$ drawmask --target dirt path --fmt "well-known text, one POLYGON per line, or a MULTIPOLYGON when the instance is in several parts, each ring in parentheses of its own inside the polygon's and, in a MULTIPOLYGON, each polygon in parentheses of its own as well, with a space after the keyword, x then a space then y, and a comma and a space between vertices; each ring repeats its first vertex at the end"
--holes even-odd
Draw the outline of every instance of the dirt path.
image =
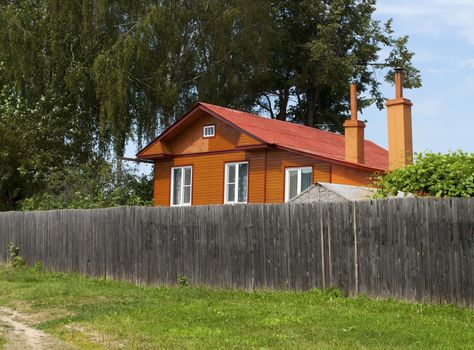
POLYGON ((5 350, 54 350, 71 350, 75 348, 67 344, 62 341, 51 336, 26 324, 28 317, 8 308, 0 307, 0 333, 4 334, 7 340, 5 350))

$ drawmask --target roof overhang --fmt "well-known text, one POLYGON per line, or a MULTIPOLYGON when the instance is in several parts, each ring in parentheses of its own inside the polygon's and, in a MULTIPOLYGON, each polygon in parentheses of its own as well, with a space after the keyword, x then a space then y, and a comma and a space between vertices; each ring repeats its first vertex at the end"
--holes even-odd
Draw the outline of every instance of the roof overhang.
POLYGON ((326 162, 338 164, 348 167, 366 171, 375 172, 373 171, 383 172, 387 172, 387 169, 369 166, 361 164, 353 163, 345 161, 327 157, 317 155, 293 149, 278 145, 272 145, 279 149, 294 153, 299 154, 326 162))

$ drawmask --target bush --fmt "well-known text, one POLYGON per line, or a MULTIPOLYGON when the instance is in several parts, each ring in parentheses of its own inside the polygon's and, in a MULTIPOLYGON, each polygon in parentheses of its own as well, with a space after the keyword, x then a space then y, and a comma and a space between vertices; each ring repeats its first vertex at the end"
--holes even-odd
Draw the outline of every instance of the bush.
POLYGON ((130 205, 152 205, 152 176, 139 175, 132 169, 118 163, 110 163, 103 159, 96 159, 77 166, 72 165, 51 170, 45 188, 29 198, 24 199, 21 203, 21 210, 27 211, 32 210, 75 209, 89 209, 130 205))
POLYGON ((474 197, 474 154, 458 151, 445 154, 433 153, 416 154, 414 164, 403 167, 385 175, 380 176, 375 180, 375 184, 378 188, 377 197, 384 197, 395 195, 400 191, 406 193, 412 193, 419 196, 452 197, 474 197))
POLYGON ((12 242, 10 242, 7 249, 8 251, 8 257, 11 264, 13 268, 21 267, 25 265, 26 264, 24 259, 20 256, 20 248, 17 246, 12 242))
POLYGON ((36 261, 33 267, 33 270, 37 272, 41 272, 43 269, 42 262, 40 261, 36 261))
POLYGON ((177 281, 177 285, 180 287, 185 287, 189 285, 189 283, 186 277, 184 276, 178 276, 177 281))

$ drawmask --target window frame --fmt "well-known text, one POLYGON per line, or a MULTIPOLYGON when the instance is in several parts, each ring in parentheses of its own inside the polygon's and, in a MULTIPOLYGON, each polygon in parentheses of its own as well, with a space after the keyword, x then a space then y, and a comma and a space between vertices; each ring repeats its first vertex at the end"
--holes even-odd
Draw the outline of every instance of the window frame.
POLYGON ((285 170, 285 175, 284 182, 285 186, 284 191, 284 201, 285 203, 289 201, 290 200, 289 195, 290 188, 289 183, 289 172, 292 171, 296 170, 298 171, 297 182, 297 191, 299 191, 296 196, 300 194, 304 191, 300 190, 301 186, 302 171, 305 170, 310 170, 311 172, 311 185, 315 184, 314 183, 314 170, 312 164, 311 166, 291 167, 286 167, 285 170))
POLYGON ((191 165, 185 165, 183 166, 179 166, 171 167, 170 186, 170 206, 176 207, 183 206, 191 206, 192 204, 193 186, 193 166, 191 165), (181 204, 174 204, 173 201, 173 196, 174 180, 175 176, 174 175, 174 170, 177 169, 182 169, 181 176, 181 194, 180 198, 181 204), (184 169, 190 169, 191 171, 189 189, 190 187, 190 198, 189 203, 183 203, 184 199, 184 187, 189 187, 185 185, 184 184, 184 180, 185 174, 184 169))
POLYGON ((237 162, 226 162, 224 165, 224 204, 247 204, 249 195, 249 180, 250 170, 249 161, 239 161, 237 162), (247 177, 246 188, 247 186, 246 201, 244 202, 239 202, 238 199, 239 167, 242 164, 247 164, 247 177), (234 195, 235 201, 227 201, 228 195, 228 175, 229 169, 228 171, 230 165, 236 165, 235 180, 235 191, 234 195))
POLYGON ((211 124, 207 125, 204 125, 203 128, 202 137, 205 138, 211 138, 215 137, 215 132, 216 128, 215 124, 211 124), (212 128, 212 135, 206 135, 206 128, 212 128))

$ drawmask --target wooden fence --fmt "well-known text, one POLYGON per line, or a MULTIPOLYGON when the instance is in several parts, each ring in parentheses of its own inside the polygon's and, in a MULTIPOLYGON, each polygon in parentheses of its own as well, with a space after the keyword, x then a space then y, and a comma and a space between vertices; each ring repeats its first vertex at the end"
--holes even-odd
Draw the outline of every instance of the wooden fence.
POLYGON ((164 208, 128 207, 93 210, 68 210, 41 212, 14 212, 0 213, 0 262, 7 260, 7 245, 11 241, 20 247, 22 255, 30 265, 39 260, 47 270, 73 272, 150 284, 175 284, 178 277, 183 276, 192 284, 227 288, 276 289, 341 288, 350 295, 361 294, 437 303, 449 303, 474 307, 474 200, 460 199, 397 199, 376 201, 279 205, 238 205, 164 208))

